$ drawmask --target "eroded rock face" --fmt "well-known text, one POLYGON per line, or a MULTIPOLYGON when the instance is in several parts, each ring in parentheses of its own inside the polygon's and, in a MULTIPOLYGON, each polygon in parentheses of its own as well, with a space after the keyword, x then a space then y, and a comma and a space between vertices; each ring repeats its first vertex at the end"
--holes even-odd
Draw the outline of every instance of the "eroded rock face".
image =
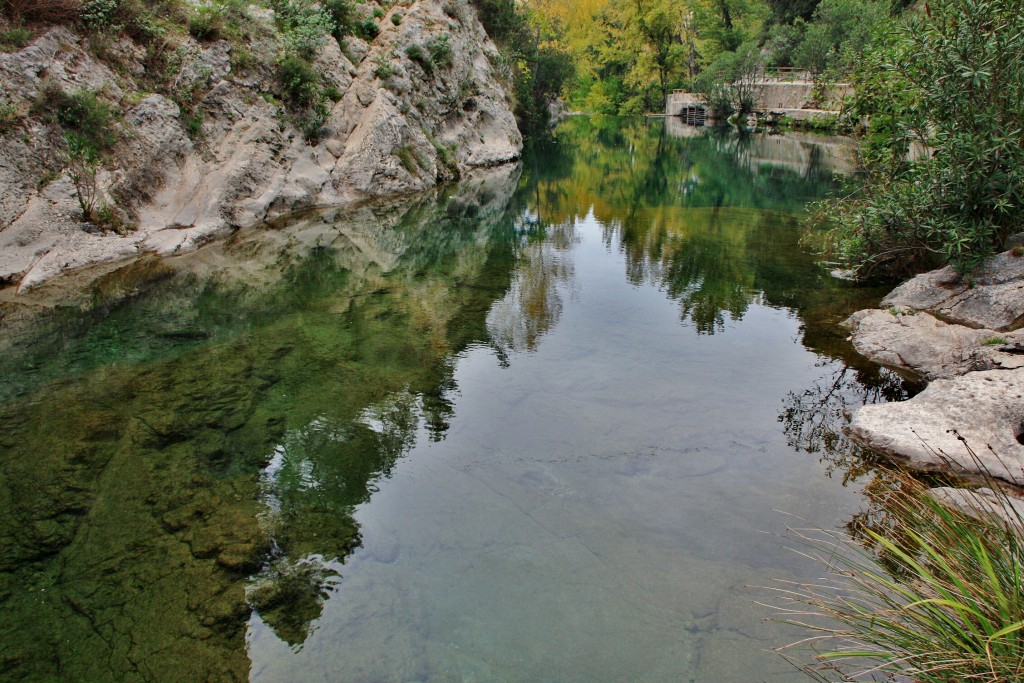
MULTIPOLYGON (((422 0, 390 8, 378 23, 382 33, 370 43, 348 37, 344 54, 336 42, 328 41, 317 56, 317 67, 342 96, 330 109, 323 136, 315 145, 308 144, 279 103, 258 94, 273 91, 273 73, 233 74, 229 43, 220 41, 204 47, 189 40, 181 49, 180 88, 196 93, 203 134, 191 139, 177 105, 161 95, 150 95, 129 106, 126 93, 137 91, 132 69, 116 74, 81 47, 81 39, 62 28, 50 31, 19 52, 0 54, 0 99, 26 113, 47 82, 66 91, 95 90, 122 109, 121 141, 100 177, 101 200, 116 205, 137 231, 125 237, 91 234, 84 229, 72 186, 62 176, 60 133, 31 118, 0 135, 0 283, 17 283, 22 291, 65 270, 148 251, 172 253, 195 248, 216 237, 299 209, 345 203, 369 197, 421 191, 470 170, 518 159, 523 142, 495 67, 497 53, 470 5, 459 5, 456 12, 440 0, 422 0), (414 44, 425 50, 437 40, 447 41, 451 62, 426 65, 410 58, 406 50, 414 44), (396 11, 402 16, 397 25, 390 18, 396 11), (57 181, 39 183, 49 175, 57 181)), ((118 46, 130 63, 133 45, 118 46)), ((253 49, 274 50, 256 42, 253 49)))
POLYGON ((953 379, 934 381, 919 395, 905 402, 870 405, 857 410, 849 428, 850 436, 863 445, 886 454, 918 471, 952 471, 964 474, 980 474, 987 470, 990 475, 1020 485, 1024 485, 1024 447, 1019 440, 1024 432, 1024 369, 976 371, 953 379))
POLYGON ((948 324, 927 313, 908 311, 904 309, 858 311, 842 324, 852 332, 852 341, 857 351, 875 362, 891 367, 910 371, 928 380, 958 376, 975 370, 1024 368, 1024 354, 1018 351, 1018 346, 1024 347, 1024 332, 998 333, 993 330, 971 328, 961 325, 948 324))
POLYGON ((1024 325, 1024 257, 1014 256, 1010 250, 990 259, 980 272, 973 276, 969 283, 961 280, 951 266, 919 275, 898 287, 883 300, 882 306, 900 306, 919 311, 929 311, 950 322, 972 327, 1001 331, 1014 330, 1024 325))

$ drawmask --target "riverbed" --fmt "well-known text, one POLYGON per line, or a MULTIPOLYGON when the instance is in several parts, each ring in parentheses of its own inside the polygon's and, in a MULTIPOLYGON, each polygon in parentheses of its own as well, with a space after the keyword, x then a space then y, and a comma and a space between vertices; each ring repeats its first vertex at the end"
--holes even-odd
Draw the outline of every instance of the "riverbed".
POLYGON ((901 399, 913 390, 899 377, 857 357, 836 324, 850 313, 875 304, 884 292, 832 279, 799 244, 805 206, 839 187, 832 174, 850 169, 842 142, 803 136, 738 136, 683 129, 674 122, 573 118, 520 165, 490 170, 426 195, 321 211, 245 231, 193 253, 166 259, 146 258, 35 292, 32 306, 6 299, 0 337, 0 673, 11 680, 168 681, 803 681, 772 649, 801 637, 790 628, 766 620, 773 581, 816 578, 822 569, 786 546, 787 524, 842 528, 863 506, 860 462, 839 431, 849 410, 869 402, 901 399))

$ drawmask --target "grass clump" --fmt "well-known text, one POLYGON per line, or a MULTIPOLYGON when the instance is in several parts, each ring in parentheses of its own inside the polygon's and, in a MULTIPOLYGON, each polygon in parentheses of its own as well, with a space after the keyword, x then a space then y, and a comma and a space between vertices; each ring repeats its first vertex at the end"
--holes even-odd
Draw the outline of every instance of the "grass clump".
POLYGON ((23 26, 18 25, 7 28, 0 27, 0 51, 4 52, 17 50, 27 46, 32 37, 32 32, 23 26))
POLYGON ((405 145, 397 148, 393 151, 393 155, 398 158, 401 165, 410 175, 418 175, 420 168, 424 165, 415 150, 410 145, 405 145))
POLYGON ((405 51, 406 56, 412 61, 420 65, 428 75, 433 74, 434 64, 430 55, 421 45, 415 43, 408 46, 405 51))
POLYGON ((1006 339, 1002 337, 994 336, 983 340, 982 345, 985 346, 997 346, 1004 345, 1008 343, 1006 339))
POLYGON ((967 495, 971 511, 952 506, 906 475, 896 475, 894 479, 878 481, 868 490, 877 510, 851 523, 848 534, 825 532, 797 532, 807 552, 829 569, 827 577, 814 584, 791 584, 779 592, 792 601, 781 608, 780 621, 805 627, 811 634, 809 638, 780 650, 782 655, 817 680, 910 680, 920 683, 1021 681, 1024 674, 1024 527, 1019 498, 989 477, 988 488, 967 495), (810 663, 803 655, 812 654, 810 663))

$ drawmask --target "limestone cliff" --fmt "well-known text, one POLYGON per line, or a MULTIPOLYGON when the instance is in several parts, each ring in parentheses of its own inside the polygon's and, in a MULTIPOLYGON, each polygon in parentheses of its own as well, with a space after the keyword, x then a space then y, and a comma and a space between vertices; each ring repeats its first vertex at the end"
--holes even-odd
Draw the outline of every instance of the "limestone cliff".
POLYGON ((225 39, 205 44, 185 36, 174 49, 177 67, 171 88, 188 94, 201 118, 201 130, 192 130, 184 109, 165 94, 148 94, 144 49, 126 38, 112 39, 97 51, 95 41, 62 28, 51 29, 17 52, 0 54, 0 102, 18 117, 0 128, 0 280, 26 289, 67 269, 151 251, 169 253, 191 249, 219 235, 304 208, 347 203, 370 197, 420 191, 477 167, 491 166, 517 159, 523 144, 500 77, 500 58, 469 3, 417 0, 396 5, 359 4, 360 10, 378 19, 379 35, 368 41, 352 36, 324 42, 313 62, 332 92, 324 124, 312 144, 306 139, 275 94, 274 55, 279 49, 271 12, 253 10, 263 29, 245 48, 257 56, 243 60, 225 39), (82 221, 73 185, 64 171, 60 127, 30 112, 48 87, 70 93, 89 89, 116 106, 118 142, 98 173, 99 196, 116 209, 129 228, 121 234, 101 233, 82 221), (435 65, 420 55, 440 39, 451 58, 435 65))

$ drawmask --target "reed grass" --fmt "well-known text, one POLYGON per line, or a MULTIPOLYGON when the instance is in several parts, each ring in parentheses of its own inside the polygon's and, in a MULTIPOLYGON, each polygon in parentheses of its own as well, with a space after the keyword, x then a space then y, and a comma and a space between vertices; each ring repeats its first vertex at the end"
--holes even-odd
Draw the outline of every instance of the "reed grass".
POLYGON ((817 583, 785 582, 774 589, 781 598, 775 619, 807 629, 807 638, 777 650, 781 655, 818 681, 888 680, 927 683, 1024 681, 1024 535, 1021 501, 1013 490, 985 473, 986 489, 965 495, 970 506, 954 506, 905 473, 879 478, 870 492, 877 509, 841 532, 818 530, 791 530, 801 552, 821 563, 828 571, 817 583))

